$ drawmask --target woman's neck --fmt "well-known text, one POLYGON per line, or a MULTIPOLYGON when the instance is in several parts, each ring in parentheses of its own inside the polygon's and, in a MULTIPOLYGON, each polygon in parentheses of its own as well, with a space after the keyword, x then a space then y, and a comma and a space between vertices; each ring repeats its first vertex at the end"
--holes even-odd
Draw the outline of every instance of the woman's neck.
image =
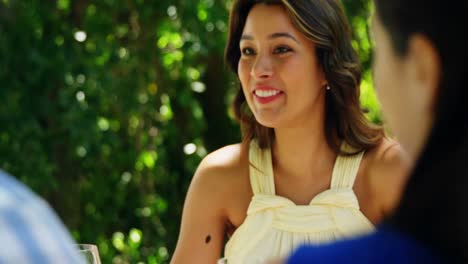
POLYGON ((272 148, 273 162, 274 168, 293 178, 300 178, 304 177, 309 178, 319 172, 323 172, 332 168, 336 157, 335 153, 328 144, 326 139, 323 120, 315 120, 312 119, 307 122, 295 127, 279 128, 275 129, 275 141, 272 148))

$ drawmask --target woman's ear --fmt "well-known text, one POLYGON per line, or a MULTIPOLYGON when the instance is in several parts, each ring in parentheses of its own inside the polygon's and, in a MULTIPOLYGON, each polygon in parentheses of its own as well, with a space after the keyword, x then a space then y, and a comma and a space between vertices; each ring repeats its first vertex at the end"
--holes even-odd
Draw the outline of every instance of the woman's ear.
POLYGON ((427 37, 421 34, 416 34, 409 38, 407 57, 406 55, 406 64, 408 73, 408 77, 419 96, 421 105, 424 111, 434 112, 439 91, 438 90, 440 85, 441 71, 441 63, 439 54, 434 45, 427 37))

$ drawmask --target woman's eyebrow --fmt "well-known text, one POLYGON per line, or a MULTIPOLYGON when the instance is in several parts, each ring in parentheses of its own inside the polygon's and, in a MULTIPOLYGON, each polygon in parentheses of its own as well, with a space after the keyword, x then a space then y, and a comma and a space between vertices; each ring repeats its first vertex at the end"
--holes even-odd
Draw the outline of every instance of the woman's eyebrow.
MULTIPOLYGON (((291 39, 298 43, 300 42, 293 36, 289 33, 285 32, 277 32, 268 36, 269 39, 283 38, 283 37, 291 39)), ((255 38, 251 35, 247 34, 243 34, 240 39, 241 41, 244 40, 252 40, 255 38)))

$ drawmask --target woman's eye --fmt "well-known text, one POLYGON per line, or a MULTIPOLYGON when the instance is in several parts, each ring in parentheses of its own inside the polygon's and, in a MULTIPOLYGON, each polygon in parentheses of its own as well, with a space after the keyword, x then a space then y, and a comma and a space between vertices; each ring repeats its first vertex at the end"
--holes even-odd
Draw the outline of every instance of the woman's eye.
POLYGON ((282 46, 275 48, 274 53, 277 54, 282 54, 292 51, 292 49, 288 47, 282 46))
POLYGON ((255 54, 254 50, 251 48, 242 48, 241 51, 242 55, 247 56, 255 54))

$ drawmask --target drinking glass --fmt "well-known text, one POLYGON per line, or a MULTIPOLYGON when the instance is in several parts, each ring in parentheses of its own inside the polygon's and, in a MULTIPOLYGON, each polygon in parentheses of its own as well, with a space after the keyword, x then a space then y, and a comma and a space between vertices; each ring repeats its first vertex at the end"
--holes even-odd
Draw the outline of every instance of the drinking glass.
POLYGON ((78 250, 85 260, 85 263, 88 264, 101 264, 101 263, 97 246, 92 244, 77 244, 78 250))

